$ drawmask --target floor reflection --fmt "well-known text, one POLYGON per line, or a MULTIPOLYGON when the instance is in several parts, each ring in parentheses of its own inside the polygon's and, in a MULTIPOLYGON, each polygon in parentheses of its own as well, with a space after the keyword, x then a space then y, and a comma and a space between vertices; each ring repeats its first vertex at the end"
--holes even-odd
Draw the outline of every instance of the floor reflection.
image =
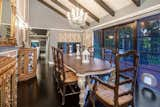
MULTIPOLYGON (((57 93, 55 85, 53 78, 52 71, 52 67, 50 67, 42 61, 39 62, 38 68, 37 77, 25 82, 22 82, 18 83, 18 107, 61 107, 59 101, 60 103, 60 97, 57 93)), ((136 92, 136 107, 159 107, 160 103, 160 95, 158 92, 156 93, 145 88, 139 87, 137 85, 136 92)), ((75 96, 71 96, 66 98, 66 103, 65 107, 78 107, 78 102, 79 98, 76 94, 75 96)), ((95 107, 103 107, 103 105, 98 102, 96 102, 97 106, 95 107)), ((86 107, 91 107, 91 105, 90 103, 86 103, 86 107)))

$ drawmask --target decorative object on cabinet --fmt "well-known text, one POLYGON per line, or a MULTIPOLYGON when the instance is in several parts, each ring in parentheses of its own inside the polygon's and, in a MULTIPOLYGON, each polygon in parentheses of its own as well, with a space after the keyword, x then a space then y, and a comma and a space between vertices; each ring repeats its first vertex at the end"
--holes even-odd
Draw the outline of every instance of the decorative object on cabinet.
POLYGON ((0 60, 0 107, 17 107, 17 89, 16 74, 16 58, 6 57, 2 57, 1 55, 0 60))
POLYGON ((20 81, 24 81, 32 78, 36 76, 37 64, 37 50, 32 48, 20 48, 18 51, 18 57, 19 55, 18 62, 18 75, 19 73, 18 80, 20 81))
POLYGON ((0 0, 0 36, 1 34, 0 39, 0 46, 14 46, 16 45, 15 30, 16 13, 16 0, 0 0), (5 22, 6 24, 6 19, 7 21, 7 22, 9 25, 9 27, 4 27, 7 25, 1 24, 5 22), (9 20, 11 21, 8 21, 6 17, 6 13, 8 17, 9 15, 9 20), (5 11, 7 11, 3 9, 7 9, 8 10, 7 14, 5 11), (3 35, 4 33, 5 31, 7 34, 8 35, 3 35))

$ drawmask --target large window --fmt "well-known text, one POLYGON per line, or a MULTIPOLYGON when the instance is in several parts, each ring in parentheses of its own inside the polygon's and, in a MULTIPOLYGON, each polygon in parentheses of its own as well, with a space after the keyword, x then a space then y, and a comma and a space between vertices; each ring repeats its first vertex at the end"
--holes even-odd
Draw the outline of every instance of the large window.
POLYGON ((115 29, 113 28, 109 28, 111 29, 104 30, 104 48, 113 49, 115 49, 115 29))
POLYGON ((138 48, 140 55, 140 64, 147 65, 153 65, 157 66, 159 65, 160 67, 160 15, 158 16, 142 19, 139 22, 139 29, 138 36, 139 34, 138 41, 138 48))
POLYGON ((118 46, 119 52, 124 52, 129 50, 133 50, 134 49, 133 46, 134 45, 133 42, 133 29, 131 25, 132 24, 128 24, 126 25, 125 25, 121 27, 119 27, 118 32, 118 36, 119 40, 118 43, 119 41, 118 46))
POLYGON ((103 45, 101 44, 103 44, 102 41, 103 40, 102 35, 102 30, 97 30, 95 31, 94 32, 94 41, 95 55, 96 58, 101 58, 101 49, 103 45))
POLYGON ((138 50, 140 58, 139 63, 140 63, 139 78, 140 81, 146 85, 144 86, 149 86, 149 88, 156 89, 160 90, 160 83, 157 81, 160 81, 160 14, 158 15, 152 16, 141 19, 138 22, 138 50))
POLYGON ((134 30, 137 28, 133 28, 134 22, 130 22, 132 23, 122 24, 124 25, 118 25, 113 27, 107 28, 100 30, 95 31, 94 34, 94 47, 96 50, 96 57, 101 58, 101 55, 103 54, 100 54, 101 50, 99 49, 104 48, 105 48, 112 51, 112 50, 116 51, 120 51, 118 52, 122 53, 126 51, 136 49, 136 45, 135 44, 137 43, 134 43, 134 38, 136 38, 136 35, 134 35, 134 30))

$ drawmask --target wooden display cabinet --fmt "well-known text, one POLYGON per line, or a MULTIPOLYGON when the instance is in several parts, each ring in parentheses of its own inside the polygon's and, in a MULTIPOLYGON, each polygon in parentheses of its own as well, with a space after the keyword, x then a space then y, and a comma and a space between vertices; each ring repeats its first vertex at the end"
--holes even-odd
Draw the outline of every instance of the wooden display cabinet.
POLYGON ((17 107, 17 89, 16 74, 16 58, 6 57, 2 57, 1 55, 0 60, 0 107, 17 107))
POLYGON ((37 64, 37 50, 32 48, 20 48, 18 51, 18 81, 24 81, 32 78, 36 76, 37 64))

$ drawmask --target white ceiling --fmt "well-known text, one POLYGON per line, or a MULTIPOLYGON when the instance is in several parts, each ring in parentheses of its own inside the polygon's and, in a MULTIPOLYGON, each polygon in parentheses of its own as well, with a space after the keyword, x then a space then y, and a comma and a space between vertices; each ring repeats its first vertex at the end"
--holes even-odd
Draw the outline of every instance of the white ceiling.
MULTIPOLYGON (((103 9, 100 5, 95 2, 95 0, 75 0, 79 3, 84 7, 87 9, 96 16, 100 19, 108 15, 109 15, 109 13, 103 9)), ((115 13, 116 15, 116 11, 117 11, 130 5, 136 5, 131 1, 133 0, 103 0, 111 9, 115 11, 115 13)), ((58 9, 58 10, 66 15, 67 15, 67 12, 63 9, 57 5, 52 2, 52 0, 42 0, 44 1, 55 8, 58 9)), ((71 2, 70 4, 69 0, 57 0, 65 6, 69 8, 70 9, 75 8, 75 7, 71 2)), ((87 20, 90 24, 91 23, 96 20, 94 20, 94 19, 89 16, 88 16, 87 20)))
MULTIPOLYGON (((139 7, 135 6, 137 5, 133 3, 133 0, 103 0, 103 2, 107 5, 115 12, 115 16, 112 16, 104 9, 98 4, 97 4, 95 0, 74 0, 77 2, 88 10, 101 20, 100 21, 99 23, 95 21, 92 17, 88 16, 87 22, 91 23, 90 24, 90 26, 85 26, 84 29, 97 29, 115 25, 116 24, 123 23, 127 21, 135 20, 146 16, 158 13, 160 13, 160 0, 141 0, 141 6, 139 7)), ((43 4, 43 2, 44 2, 56 9, 65 15, 67 15, 67 11, 62 8, 53 2, 55 0, 31 0, 32 2, 30 3, 32 8, 30 17, 32 22, 31 25, 34 26, 39 26, 40 24, 37 20, 37 11, 40 13, 38 14, 40 17, 45 16, 45 20, 46 19, 49 21, 47 23, 43 21, 41 23, 43 22, 44 23, 40 25, 43 27, 44 26, 56 28, 59 25, 65 25, 65 27, 61 26, 57 28, 67 28, 67 29, 71 28, 72 30, 72 25, 70 28, 70 25, 67 19, 63 17, 55 11, 52 10, 43 4), (39 6, 39 10, 36 6, 35 2, 32 1, 36 1, 39 6), (41 11, 43 10, 48 10, 45 12, 41 11), (33 24, 37 21, 38 24, 33 24), (33 17, 35 20, 32 21, 33 17), (37 2, 39 1, 44 1, 42 2, 37 2)), ((76 7, 68 0, 56 0, 59 2, 70 10, 76 7)))

